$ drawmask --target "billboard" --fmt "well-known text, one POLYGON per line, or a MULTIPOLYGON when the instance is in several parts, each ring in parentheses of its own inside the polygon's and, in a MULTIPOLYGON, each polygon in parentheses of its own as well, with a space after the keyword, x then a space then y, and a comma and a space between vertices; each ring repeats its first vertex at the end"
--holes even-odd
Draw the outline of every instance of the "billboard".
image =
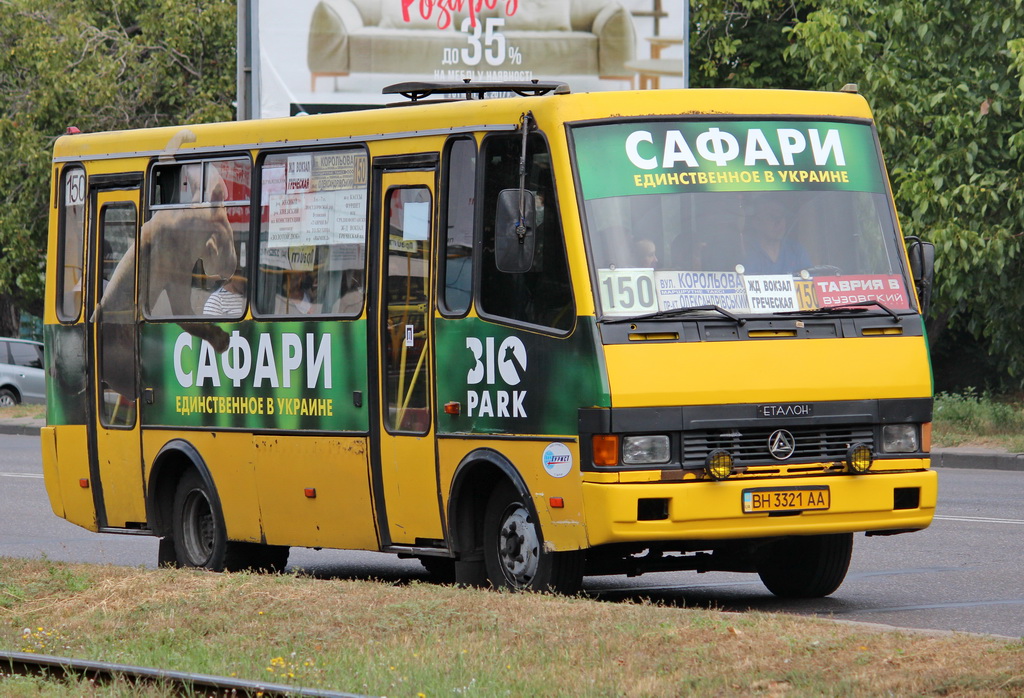
POLYGON ((336 110, 395 102, 395 97, 380 94, 384 86, 407 81, 454 81, 555 80, 567 82, 574 92, 684 86, 684 4, 663 0, 288 0, 241 0, 240 5, 239 118, 265 118, 336 110))

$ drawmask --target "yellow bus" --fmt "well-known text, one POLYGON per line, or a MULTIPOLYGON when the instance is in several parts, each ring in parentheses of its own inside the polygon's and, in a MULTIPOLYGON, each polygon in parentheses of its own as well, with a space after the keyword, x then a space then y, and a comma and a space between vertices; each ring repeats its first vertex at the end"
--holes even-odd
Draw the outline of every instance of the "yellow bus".
POLYGON ((159 536, 159 563, 213 569, 284 569, 290 546, 384 551, 418 559, 440 580, 571 593, 586 575, 680 570, 756 572, 773 594, 792 597, 827 596, 843 583, 855 533, 886 535, 924 529, 933 517, 938 482, 929 460, 932 385, 922 318, 931 274, 931 246, 902 238, 869 107, 853 88, 838 92, 703 90, 573 94, 563 83, 405 83, 388 88, 397 104, 363 112, 63 136, 54 147, 45 323, 49 393, 42 439, 46 487, 54 513, 91 531, 159 536))

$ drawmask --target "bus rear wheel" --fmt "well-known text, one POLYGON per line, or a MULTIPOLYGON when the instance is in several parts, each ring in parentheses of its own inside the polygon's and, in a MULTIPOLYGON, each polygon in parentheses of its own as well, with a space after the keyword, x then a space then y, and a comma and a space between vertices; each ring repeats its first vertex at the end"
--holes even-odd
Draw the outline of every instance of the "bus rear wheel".
POLYGON ((175 493, 172 518, 174 551, 178 564, 185 567, 203 568, 215 571, 225 570, 226 555, 228 546, 223 518, 207 485, 195 471, 189 471, 180 480, 175 493))
POLYGON ((159 556, 159 565, 200 568, 218 572, 251 569, 256 571, 278 573, 285 570, 290 551, 290 547, 227 540, 225 524, 212 490, 196 471, 190 471, 180 480, 175 493, 172 516, 172 537, 161 541, 159 556))
POLYGON ((575 593, 581 587, 583 568, 583 554, 578 551, 557 553, 545 551, 539 527, 523 496, 510 484, 506 483, 498 487, 489 498, 484 518, 484 556, 488 580, 493 587, 501 589, 545 591, 567 594, 575 593))
POLYGON ((837 590, 845 578, 852 557, 853 533, 837 534, 784 538, 771 544, 757 566, 758 575, 771 593, 784 598, 818 598, 827 596, 837 590))

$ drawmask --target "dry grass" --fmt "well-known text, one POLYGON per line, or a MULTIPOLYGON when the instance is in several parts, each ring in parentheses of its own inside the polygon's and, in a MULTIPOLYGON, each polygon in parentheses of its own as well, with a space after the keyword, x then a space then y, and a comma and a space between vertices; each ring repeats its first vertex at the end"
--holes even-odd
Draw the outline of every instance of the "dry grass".
MULTIPOLYGON (((240 574, 219 575, 183 570, 145 570, 0 559, 0 648, 63 655, 381 695, 640 696, 712 695, 741 696, 860 696, 869 695, 1018 696, 1024 694, 1024 645, 988 638, 889 631, 812 619, 760 613, 737 614, 536 595, 515 595, 414 583, 400 587, 370 582, 240 574)), ((60 695, 83 690, 82 685, 41 686, 38 680, 0 680, 0 693, 21 685, 27 695, 60 695)), ((139 695, 138 689, 116 685, 94 695, 139 695)), ((157 688, 140 693, 159 696, 157 688)))
POLYGON ((38 404, 21 404, 11 407, 0 407, 0 419, 30 418, 37 419, 41 419, 45 418, 46 405, 38 404))

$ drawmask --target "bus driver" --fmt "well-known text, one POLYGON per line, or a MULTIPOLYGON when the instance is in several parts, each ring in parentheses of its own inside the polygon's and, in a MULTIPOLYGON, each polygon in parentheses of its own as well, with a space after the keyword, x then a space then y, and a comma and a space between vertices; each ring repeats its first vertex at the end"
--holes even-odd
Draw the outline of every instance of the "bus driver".
POLYGON ((787 234, 789 230, 788 220, 782 202, 765 197, 755 204, 755 214, 748 224, 748 231, 752 231, 751 239, 746 240, 743 262, 744 274, 798 274, 801 270, 810 268, 812 264, 804 248, 787 234))

